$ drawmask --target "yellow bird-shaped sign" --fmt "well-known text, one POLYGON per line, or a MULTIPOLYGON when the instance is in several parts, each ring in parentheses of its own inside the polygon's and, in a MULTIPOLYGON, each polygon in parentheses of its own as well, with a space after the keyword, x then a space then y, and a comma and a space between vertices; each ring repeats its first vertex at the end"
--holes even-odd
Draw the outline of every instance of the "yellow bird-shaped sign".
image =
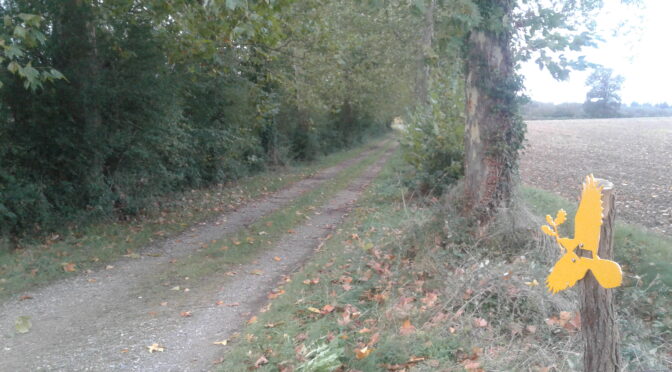
POLYGON ((599 284, 605 288, 613 288, 621 285, 622 279, 622 272, 620 266, 614 261, 599 258, 598 251, 603 214, 602 197, 602 189, 592 175, 588 175, 583 185, 580 203, 575 217, 574 238, 560 237, 558 227, 566 221, 567 213, 561 209, 553 219, 550 215, 546 216, 547 225, 542 226, 542 230, 545 234, 555 237, 565 254, 556 263, 546 281, 549 291, 555 293, 573 286, 586 275, 588 269, 592 272, 599 284), (578 256, 574 251, 578 248, 591 252, 592 258, 578 256))

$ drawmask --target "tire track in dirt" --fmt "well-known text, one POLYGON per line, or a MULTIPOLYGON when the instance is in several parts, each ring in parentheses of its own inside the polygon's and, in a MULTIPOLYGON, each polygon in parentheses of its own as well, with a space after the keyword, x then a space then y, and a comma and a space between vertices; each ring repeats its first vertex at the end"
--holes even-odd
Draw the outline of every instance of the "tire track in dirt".
POLYGON ((101 271, 89 276, 81 276, 44 288, 32 296, 36 299, 22 302, 10 301, 0 305, 2 348, 0 352, 0 370, 15 371, 52 370, 83 371, 113 370, 162 371, 208 370, 212 361, 224 351, 212 342, 227 338, 248 319, 244 315, 258 309, 279 275, 293 271, 311 253, 321 237, 345 215, 348 207, 375 177, 391 154, 392 148, 358 178, 319 209, 310 221, 284 237, 275 247, 261 254, 254 263, 227 268, 187 292, 174 292, 176 305, 162 307, 153 300, 159 290, 165 295, 166 288, 150 288, 142 284, 174 258, 187 255, 202 244, 246 226, 262 216, 289 204, 301 194, 320 185, 343 170, 375 152, 375 147, 355 158, 325 170, 265 199, 246 206, 194 231, 153 247, 142 253, 160 253, 161 257, 143 257, 139 260, 128 260, 118 263, 119 269, 101 271), (31 315, 34 326, 28 334, 13 335, 13 320, 22 315, 31 315), (164 353, 149 353, 146 346, 157 343, 167 347, 164 353), (194 310, 193 316, 183 319, 176 308, 194 310), (239 302, 237 307, 216 306, 216 298, 229 304, 239 302), (223 274, 230 269, 241 273, 232 279, 223 274), (252 269, 261 270, 261 275, 249 274, 252 269), (281 263, 273 261, 274 256, 282 257, 281 263))

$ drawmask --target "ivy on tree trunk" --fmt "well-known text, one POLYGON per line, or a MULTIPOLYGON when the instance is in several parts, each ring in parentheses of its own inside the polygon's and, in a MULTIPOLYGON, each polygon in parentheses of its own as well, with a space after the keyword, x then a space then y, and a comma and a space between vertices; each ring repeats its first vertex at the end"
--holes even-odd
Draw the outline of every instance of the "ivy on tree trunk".
POLYGON ((517 93, 520 88, 520 83, 515 73, 511 44, 512 34, 509 23, 514 2, 509 0, 482 0, 477 2, 482 18, 480 25, 471 31, 467 38, 466 81, 465 177, 464 182, 465 215, 475 218, 481 231, 486 227, 500 208, 506 207, 510 204, 513 180, 518 158, 518 151, 522 146, 524 134, 524 125, 518 114, 518 100, 517 93))

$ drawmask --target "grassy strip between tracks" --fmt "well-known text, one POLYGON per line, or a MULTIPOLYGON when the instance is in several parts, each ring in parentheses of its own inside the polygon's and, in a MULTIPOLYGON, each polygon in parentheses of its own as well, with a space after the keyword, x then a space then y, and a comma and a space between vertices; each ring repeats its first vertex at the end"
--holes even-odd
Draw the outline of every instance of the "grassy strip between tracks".
POLYGON ((141 248, 157 240, 173 236, 188 229, 195 224, 231 210, 250 201, 281 189, 320 170, 355 157, 383 141, 378 140, 352 149, 327 156, 313 163, 284 168, 266 172, 230 183, 203 189, 197 189, 164 197, 157 210, 130 221, 114 221, 81 227, 75 226, 64 228, 63 232, 35 241, 23 243, 19 249, 13 250, 7 247, 7 242, 0 241, 0 299, 19 294, 39 286, 89 270, 119 259, 124 255, 133 256, 141 252, 141 248))
POLYGON ((294 233, 293 229, 310 220, 311 216, 340 191, 346 188, 351 182, 359 177, 387 151, 388 147, 383 147, 370 156, 341 171, 337 176, 321 185, 301 195, 289 205, 265 216, 245 228, 204 245, 199 251, 186 258, 179 261, 161 280, 172 279, 171 286, 177 283, 173 280, 188 277, 193 284, 193 280, 206 277, 210 274, 222 270, 223 265, 246 263, 259 254, 263 250, 271 247, 287 234, 294 233))

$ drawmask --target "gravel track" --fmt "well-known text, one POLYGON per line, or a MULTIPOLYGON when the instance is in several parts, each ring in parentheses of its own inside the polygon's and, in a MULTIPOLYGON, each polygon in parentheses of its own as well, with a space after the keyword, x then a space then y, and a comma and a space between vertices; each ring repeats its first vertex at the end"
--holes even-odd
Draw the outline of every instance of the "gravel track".
POLYGON ((371 155, 383 145, 379 145, 354 158, 322 171, 266 198, 251 203, 205 224, 199 224, 191 231, 147 248, 140 259, 118 261, 112 270, 103 270, 59 282, 30 293, 33 299, 24 301, 9 300, 0 305, 0 371, 107 371, 111 370, 154 371, 206 371, 213 366, 212 362, 224 353, 223 347, 212 343, 229 337, 266 301, 266 296, 281 276, 292 272, 306 260, 323 237, 342 219, 350 207, 379 172, 396 146, 392 147, 347 187, 318 209, 308 222, 294 229, 295 234, 288 234, 249 264, 225 267, 218 273, 185 290, 171 291, 163 286, 151 285, 181 257, 185 257, 206 243, 242 228, 273 211, 288 205, 301 194, 317 187, 355 163, 371 155), (17 316, 31 316, 33 326, 29 333, 19 335, 14 332, 14 321, 17 316), (149 353, 147 347, 155 342, 166 347, 165 352, 149 353), (180 311, 192 311, 192 317, 180 317, 180 311), (231 278, 224 273, 234 271, 238 274, 231 278), (278 263, 273 257, 281 257, 278 263))

